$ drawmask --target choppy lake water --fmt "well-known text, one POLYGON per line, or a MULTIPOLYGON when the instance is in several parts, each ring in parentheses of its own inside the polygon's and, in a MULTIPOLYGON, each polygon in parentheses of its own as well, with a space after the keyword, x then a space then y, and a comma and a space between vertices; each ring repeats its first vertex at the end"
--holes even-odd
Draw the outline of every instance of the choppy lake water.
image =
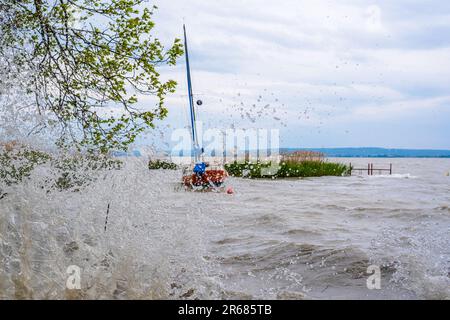
POLYGON ((387 167, 393 162, 394 175, 337 177, 279 180, 259 180, 229 179, 236 194, 192 193, 178 190, 176 186, 181 174, 177 171, 147 171, 143 161, 130 161, 123 170, 106 173, 96 182, 78 192, 47 192, 40 187, 47 173, 44 168, 36 171, 30 181, 9 188, 7 196, 0 201, 0 298, 48 298, 53 299, 76 298, 140 298, 144 299, 199 298, 221 299, 244 298, 283 299, 365 299, 450 299, 450 177, 445 175, 450 169, 450 159, 334 159, 364 167, 371 161, 375 167, 387 167), (80 267, 81 290, 75 291, 66 289, 67 268, 72 265, 80 267), (366 285, 369 265, 379 266, 381 271, 381 290, 369 290, 366 285), (109 208, 106 232, 104 223, 109 208))

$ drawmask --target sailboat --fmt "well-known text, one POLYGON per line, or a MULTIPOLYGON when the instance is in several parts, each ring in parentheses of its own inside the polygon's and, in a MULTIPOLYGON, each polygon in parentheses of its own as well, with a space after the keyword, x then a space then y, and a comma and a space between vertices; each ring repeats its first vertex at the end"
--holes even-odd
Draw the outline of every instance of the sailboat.
MULTIPOLYGON (((224 168, 217 166, 213 167, 208 163, 203 161, 204 149, 200 147, 197 133, 196 122, 196 110, 195 110, 193 93, 187 41, 186 28, 183 24, 184 38, 184 44, 186 64, 188 91, 190 114, 190 121, 192 144, 193 152, 191 155, 193 158, 193 165, 185 169, 183 173, 182 183, 187 189, 199 191, 221 191, 225 189, 225 181, 228 176, 227 172, 224 168)), ((197 100, 197 106, 202 105, 202 100, 197 100)))

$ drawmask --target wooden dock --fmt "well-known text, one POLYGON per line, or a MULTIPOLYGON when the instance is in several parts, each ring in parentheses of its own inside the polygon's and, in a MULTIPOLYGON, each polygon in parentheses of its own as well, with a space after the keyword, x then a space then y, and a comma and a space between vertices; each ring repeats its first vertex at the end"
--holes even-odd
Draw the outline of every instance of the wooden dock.
POLYGON ((351 175, 354 171, 360 172, 358 173, 362 174, 366 172, 367 172, 368 175, 374 175, 374 172, 380 174, 380 175, 384 172, 388 172, 390 176, 391 174, 392 176, 393 168, 392 163, 390 163, 389 168, 374 168, 374 167, 373 163, 369 163, 366 168, 354 168, 350 162, 351 171, 351 175))

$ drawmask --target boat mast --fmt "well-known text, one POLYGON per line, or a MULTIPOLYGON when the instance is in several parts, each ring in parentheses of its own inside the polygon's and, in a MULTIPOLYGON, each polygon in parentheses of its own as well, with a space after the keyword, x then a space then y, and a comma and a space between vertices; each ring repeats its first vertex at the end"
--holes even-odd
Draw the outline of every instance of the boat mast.
POLYGON ((191 77, 189 59, 187 41, 186 28, 183 23, 184 37, 184 45, 186 61, 187 76, 188 90, 189 102, 190 108, 191 124, 192 144, 194 149, 194 153, 195 161, 199 161, 199 147, 197 134, 196 123, 196 118, 194 106, 191 77))

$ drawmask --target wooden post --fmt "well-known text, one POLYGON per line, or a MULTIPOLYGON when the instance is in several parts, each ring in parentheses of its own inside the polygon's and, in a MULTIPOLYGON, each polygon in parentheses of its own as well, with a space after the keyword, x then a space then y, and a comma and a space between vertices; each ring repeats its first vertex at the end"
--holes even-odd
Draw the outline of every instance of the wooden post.
POLYGON ((368 175, 370 175, 370 162, 368 165, 368 175))
POLYGON ((390 163, 390 175, 392 175, 392 163, 390 163))

